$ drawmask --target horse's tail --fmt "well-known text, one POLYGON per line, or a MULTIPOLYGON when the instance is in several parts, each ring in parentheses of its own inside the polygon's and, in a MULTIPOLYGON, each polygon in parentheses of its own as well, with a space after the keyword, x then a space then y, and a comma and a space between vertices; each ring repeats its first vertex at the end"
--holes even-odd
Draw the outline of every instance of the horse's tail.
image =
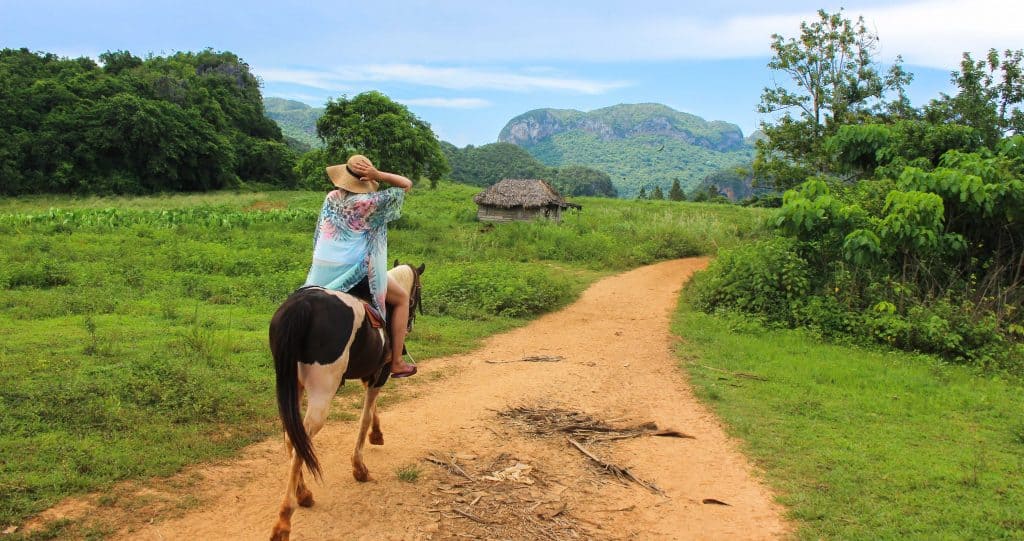
POLYGON ((321 478, 321 469, 301 417, 300 412, 298 385, 298 364, 311 321, 312 307, 309 297, 304 295, 287 300, 277 311, 271 320, 269 337, 271 351, 274 359, 276 376, 276 391, 279 414, 285 431, 295 451, 315 478, 321 478))

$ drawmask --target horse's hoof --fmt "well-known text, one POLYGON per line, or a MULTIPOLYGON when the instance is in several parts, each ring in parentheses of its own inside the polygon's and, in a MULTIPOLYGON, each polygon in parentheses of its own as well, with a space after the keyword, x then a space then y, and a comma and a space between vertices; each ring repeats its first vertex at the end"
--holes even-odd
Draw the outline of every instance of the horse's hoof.
POLYGON ((271 536, 270 541, 289 541, 290 533, 290 529, 283 529, 278 526, 276 526, 273 531, 271 536))
POLYGON ((375 433, 371 433, 369 436, 369 440, 370 444, 375 445, 384 445, 384 441, 383 434, 379 432, 375 433))
POLYGON ((369 473, 367 468, 362 464, 353 464, 353 475, 356 480, 360 482, 365 482, 369 481, 369 473))
POLYGON ((313 495, 311 491, 307 489, 303 492, 299 494, 297 499, 300 506, 308 508, 314 506, 314 499, 313 495))

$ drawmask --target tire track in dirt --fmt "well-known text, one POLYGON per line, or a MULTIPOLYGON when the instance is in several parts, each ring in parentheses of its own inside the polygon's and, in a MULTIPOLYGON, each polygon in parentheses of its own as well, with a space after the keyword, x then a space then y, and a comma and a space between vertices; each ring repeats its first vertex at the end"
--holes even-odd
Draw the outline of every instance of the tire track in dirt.
MULTIPOLYGON (((707 265, 704 257, 655 264, 601 280, 588 289, 575 304, 517 330, 490 338, 480 350, 423 364, 414 396, 381 410, 384 447, 367 446, 364 457, 373 479, 363 485, 352 479, 349 462, 356 431, 355 422, 332 422, 313 440, 325 473, 324 483, 311 483, 316 506, 298 509, 292 519, 292 539, 447 539, 463 537, 536 538, 537 534, 497 516, 485 516, 487 506, 456 500, 460 479, 423 459, 432 453, 459 453, 467 470, 485 472, 501 459, 530 466, 539 483, 513 487, 504 494, 536 502, 537 515, 523 519, 542 528, 558 503, 561 518, 576 529, 561 530, 585 538, 626 539, 775 539, 791 531, 771 493, 755 476, 751 465, 725 434, 718 420, 695 399, 671 349, 670 320, 680 288, 693 272, 707 265), (497 412, 520 404, 582 411, 600 419, 636 423, 649 421, 693 435, 695 439, 644 437, 611 442, 591 448, 604 459, 625 467, 664 490, 664 497, 601 474, 563 438, 535 438, 498 419, 497 412), (562 356, 562 362, 516 362, 493 364, 486 360, 513 360, 533 355, 562 356), (421 469, 420 479, 411 483, 398 480, 395 469, 411 465, 421 469), (460 510, 477 510, 487 526, 452 512, 456 504, 460 510), (728 502, 728 506, 702 504, 706 497, 728 502), (433 381, 434 371, 446 376, 433 381)), ((192 490, 199 504, 174 518, 148 523, 126 519, 131 531, 120 531, 116 539, 266 539, 275 520, 285 485, 286 459, 282 442, 276 439, 248 447, 236 461, 191 468, 192 490)), ((485 490, 477 500, 498 497, 485 490)))

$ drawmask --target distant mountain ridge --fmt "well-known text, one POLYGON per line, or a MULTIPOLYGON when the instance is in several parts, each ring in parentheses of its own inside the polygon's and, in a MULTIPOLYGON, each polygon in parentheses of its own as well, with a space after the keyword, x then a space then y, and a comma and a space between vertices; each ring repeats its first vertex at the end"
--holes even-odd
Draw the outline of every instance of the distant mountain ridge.
POLYGON ((499 135, 499 142, 507 142, 523 146, 528 146, 557 133, 576 130, 597 136, 601 140, 622 140, 638 135, 659 135, 684 141, 691 144, 722 152, 741 149, 746 144, 739 126, 721 121, 709 122, 698 116, 674 110, 667 106, 655 103, 638 104, 621 104, 584 113, 576 110, 554 109, 537 109, 518 116, 509 121, 499 135))
POLYGON ((621 196, 632 197, 643 187, 649 193, 656 185, 666 192, 676 178, 686 190, 697 186, 705 177, 723 169, 749 164, 753 158, 752 140, 745 139, 738 125, 720 121, 711 121, 655 103, 622 104, 586 112, 561 109, 540 109, 529 111, 510 120, 499 134, 499 141, 517 144, 548 166, 582 165, 598 169, 610 175, 621 196))
MULTIPOLYGON (((719 180, 720 173, 740 167, 749 168, 754 156, 753 142, 764 135, 756 131, 746 139, 738 126, 724 121, 711 121, 655 103, 617 105, 586 112, 568 109, 537 109, 519 115, 508 122, 499 134, 499 142, 510 143, 522 148, 545 166, 560 168, 576 165, 587 167, 607 174, 620 197, 633 198, 642 188, 650 194, 657 185, 666 194, 676 178, 684 189, 691 192, 705 181, 719 180)), ((325 111, 297 101, 267 96, 264 100, 265 115, 277 122, 284 135, 317 148, 323 146, 316 134, 316 121, 325 111)), ((468 168, 452 167, 469 175, 463 182, 484 186, 490 177, 482 172, 501 169, 500 164, 510 159, 511 153, 486 145, 477 151, 460 153, 459 158, 474 158, 467 163, 497 159, 492 165, 478 164, 468 168)), ((532 170, 519 158, 516 167, 532 170)), ((456 156, 449 151, 449 160, 456 156)))

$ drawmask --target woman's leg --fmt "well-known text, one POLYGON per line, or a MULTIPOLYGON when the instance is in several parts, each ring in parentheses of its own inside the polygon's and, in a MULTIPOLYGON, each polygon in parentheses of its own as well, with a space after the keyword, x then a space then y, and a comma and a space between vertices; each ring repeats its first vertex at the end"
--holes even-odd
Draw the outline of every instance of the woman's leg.
POLYGON ((407 332, 409 316, 409 293, 393 278, 389 276, 386 297, 386 304, 391 307, 390 324, 392 347, 392 353, 391 368, 392 374, 402 374, 411 372, 414 368, 403 360, 402 353, 407 332))

